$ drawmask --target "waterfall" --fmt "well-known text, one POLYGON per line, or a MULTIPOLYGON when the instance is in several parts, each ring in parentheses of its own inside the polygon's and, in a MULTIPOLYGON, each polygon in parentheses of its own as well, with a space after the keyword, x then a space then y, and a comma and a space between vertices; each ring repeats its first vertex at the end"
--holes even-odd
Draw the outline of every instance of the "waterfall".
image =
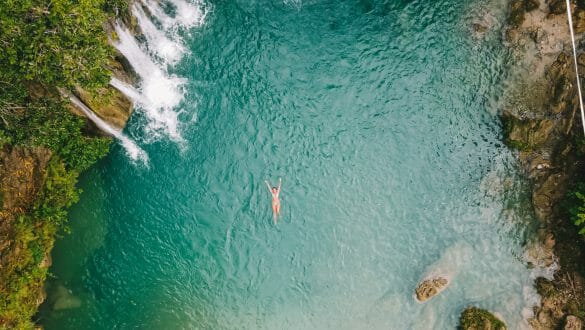
POLYGON ((125 149, 130 158, 134 160, 139 160, 147 164, 148 162, 148 156, 141 148, 137 146, 135 142, 130 139, 126 136, 120 131, 112 127, 104 121, 99 117, 80 100, 76 97, 69 94, 64 95, 69 98, 90 120, 96 124, 96 126, 104 132, 110 135, 119 140, 122 145, 125 149))
POLYGON ((129 98, 135 103, 139 103, 141 99, 142 96, 141 96, 139 91, 135 89, 132 85, 126 83, 114 77, 113 76, 109 84, 118 90, 129 98))
POLYGON ((178 143, 184 142, 180 132, 180 124, 179 116, 182 110, 178 109, 184 97, 183 86, 186 80, 168 72, 168 68, 179 61, 186 51, 180 32, 203 23, 206 13, 202 4, 188 2, 184 0, 166 0, 166 4, 174 8, 175 15, 169 14, 159 6, 159 1, 149 0, 136 1, 131 10, 144 36, 144 42, 139 42, 123 23, 119 22, 114 26, 118 39, 112 41, 115 48, 124 55, 140 78, 140 85, 136 89, 114 78, 110 84, 133 100, 137 111, 143 114, 147 120, 144 137, 147 142, 163 137, 167 137, 178 143))

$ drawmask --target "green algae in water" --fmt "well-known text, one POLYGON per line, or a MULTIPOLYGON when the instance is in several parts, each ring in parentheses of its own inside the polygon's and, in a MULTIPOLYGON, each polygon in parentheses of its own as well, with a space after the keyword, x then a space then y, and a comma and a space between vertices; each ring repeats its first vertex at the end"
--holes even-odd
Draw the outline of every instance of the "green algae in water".
MULTIPOLYGON (((510 327, 520 327, 533 293, 531 275, 521 258, 529 215, 519 212, 522 182, 517 176, 512 155, 501 145, 501 129, 494 113, 508 59, 496 26, 479 39, 472 37, 470 15, 476 7, 490 8, 490 2, 438 1, 400 1, 214 2, 204 25, 183 36, 189 52, 173 70, 177 76, 187 78, 180 116, 183 143, 149 135, 142 128, 149 118, 137 110, 126 130, 132 136, 140 139, 150 159, 149 167, 132 164, 119 147, 83 177, 82 188, 86 191, 71 213, 72 235, 57 243, 53 273, 82 302, 80 307, 43 313, 43 323, 47 329, 176 328, 234 329, 404 329, 455 329, 460 311, 471 304, 499 313, 510 327), (416 304, 413 294, 418 281, 437 274, 450 277, 450 286, 426 304, 416 304), (263 182, 283 177, 282 215, 277 226, 272 224, 269 194, 263 182), (103 241, 82 240, 95 229, 83 224, 95 224, 105 235, 103 241)), ((501 9, 495 4, 492 12, 501 19, 501 9)))

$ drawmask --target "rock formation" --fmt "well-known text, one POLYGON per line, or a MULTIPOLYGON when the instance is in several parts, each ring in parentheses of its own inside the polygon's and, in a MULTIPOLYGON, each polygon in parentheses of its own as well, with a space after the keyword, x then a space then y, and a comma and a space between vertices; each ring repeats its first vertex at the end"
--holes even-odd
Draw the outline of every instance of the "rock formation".
MULTIPOLYGON (((585 308, 585 292, 581 275, 576 270, 583 261, 583 252, 576 243, 580 240, 561 203, 578 177, 582 177, 584 145, 576 142, 583 134, 579 116, 575 74, 567 19, 566 4, 565 0, 516 0, 511 3, 508 29, 505 34, 506 40, 527 67, 523 84, 518 85, 509 104, 502 111, 505 139, 509 146, 518 150, 519 160, 532 184, 532 202, 536 217, 541 225, 538 241, 528 246, 526 256, 532 266, 549 267, 559 259, 560 267, 553 280, 539 278, 536 282, 537 291, 542 296, 541 305, 535 309, 535 317, 529 322, 534 329, 556 329, 560 327, 567 313, 575 313, 585 308), (538 8, 532 9, 537 1, 538 8)), ((572 7, 575 33, 585 32, 585 12, 581 4, 572 7)), ((585 55, 581 54, 578 58, 581 73, 585 73, 585 55)))
POLYGON ((460 317, 460 328, 463 330, 506 330, 507 328, 503 321, 499 319, 491 313, 483 309, 475 307, 467 307, 462 313, 460 317))
POLYGON ((419 284, 415 290, 416 297, 417 301, 421 302, 425 302, 438 294, 444 290, 449 283, 447 279, 439 277, 435 277, 437 278, 432 278, 424 280, 419 284))

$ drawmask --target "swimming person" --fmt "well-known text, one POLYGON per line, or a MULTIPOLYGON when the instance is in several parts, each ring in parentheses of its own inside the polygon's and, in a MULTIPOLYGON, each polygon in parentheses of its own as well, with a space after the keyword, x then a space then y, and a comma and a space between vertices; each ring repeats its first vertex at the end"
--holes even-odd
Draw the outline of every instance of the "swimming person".
POLYGON ((280 194, 282 180, 279 177, 279 182, 278 187, 272 187, 266 179, 265 182, 268 188, 272 195, 272 202, 273 216, 274 222, 276 225, 277 219, 278 214, 279 215, 280 211, 280 207, 279 192, 280 194))

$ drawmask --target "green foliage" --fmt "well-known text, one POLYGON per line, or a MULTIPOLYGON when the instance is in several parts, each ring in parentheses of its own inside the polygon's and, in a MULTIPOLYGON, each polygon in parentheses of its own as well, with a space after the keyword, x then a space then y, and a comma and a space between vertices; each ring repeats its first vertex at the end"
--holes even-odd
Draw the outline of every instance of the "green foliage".
POLYGON ((103 28, 108 16, 104 11, 105 0, 5 0, 0 9, 0 42, 4 51, 0 53, 0 81, 14 82, 34 81, 44 85, 70 87, 76 84, 87 86, 98 86, 108 82, 109 74, 104 66, 112 59, 113 51, 107 41, 103 28))
POLYGON ((569 199, 569 212, 571 217, 571 221, 577 226, 578 232, 581 235, 585 236, 585 184, 581 183, 576 186, 576 187, 569 199))
POLYGON ((110 140, 106 138, 88 137, 83 134, 85 123, 84 119, 77 117, 70 112, 62 102, 50 98, 41 100, 36 100, 25 104, 27 110, 23 114, 10 116, 6 120, 8 124, 3 130, 15 144, 42 146, 49 148, 64 161, 68 169, 80 172, 86 169, 98 159, 102 157, 107 153, 110 140))
POLYGON ((77 181, 78 173, 72 170, 68 171, 65 168, 65 164, 58 159, 58 156, 51 159, 47 169, 47 177, 44 189, 38 199, 32 214, 36 218, 53 223, 60 226, 65 223, 67 214, 65 210, 78 201, 79 197, 77 189, 74 187, 77 181))
POLYGON ((9 144, 12 142, 12 138, 6 134, 6 132, 2 130, 0 130, 0 147, 1 149, 4 145, 9 144))
POLYGON ((0 328, 13 329, 30 329, 34 327, 31 318, 36 311, 36 304, 39 297, 38 295, 46 277, 47 269, 39 266, 52 245, 55 232, 55 228, 53 224, 46 222, 37 222, 29 216, 21 216, 14 226, 14 231, 11 242, 14 248, 4 257, 5 268, 0 273, 0 328))

